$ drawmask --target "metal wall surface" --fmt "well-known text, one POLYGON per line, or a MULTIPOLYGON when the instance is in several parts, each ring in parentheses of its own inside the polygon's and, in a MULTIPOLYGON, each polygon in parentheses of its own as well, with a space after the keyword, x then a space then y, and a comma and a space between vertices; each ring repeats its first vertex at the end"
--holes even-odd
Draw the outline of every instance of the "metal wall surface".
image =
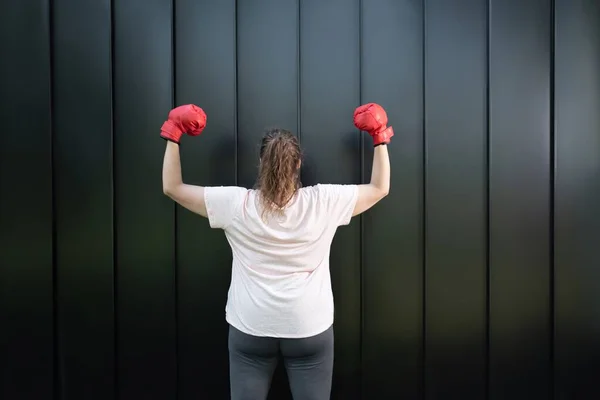
MULTIPOLYGON (((0 2, 0 119, 3 123, 0 151, 0 235, 0 397, 4 399, 228 399, 227 326, 223 316, 230 276, 231 251, 222 232, 209 229, 207 221, 174 204, 160 190, 164 144, 158 132, 171 107, 194 102, 208 113, 208 126, 202 137, 185 139, 181 147, 184 180, 192 184, 252 186, 256 175, 259 139, 265 127, 280 126, 296 132, 307 156, 302 171, 303 184, 368 182, 373 152, 369 137, 353 128, 352 113, 359 104, 376 101, 386 108, 396 135, 389 147, 392 169, 391 193, 385 200, 338 231, 331 253, 332 282, 336 301, 334 399, 575 399, 600 397, 596 379, 600 372, 600 249, 600 3, 593 0, 222 0, 33 0, 0 2)), ((270 399, 291 399, 283 367, 277 368, 270 399)))

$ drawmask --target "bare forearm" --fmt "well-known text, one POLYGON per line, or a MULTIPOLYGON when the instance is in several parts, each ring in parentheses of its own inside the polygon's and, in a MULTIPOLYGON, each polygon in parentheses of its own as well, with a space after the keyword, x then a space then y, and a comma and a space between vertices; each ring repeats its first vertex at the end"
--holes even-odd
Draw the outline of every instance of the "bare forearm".
POLYGON ((374 186, 383 193, 387 194, 389 192, 390 184, 390 165, 387 145, 380 145, 374 148, 374 153, 371 178, 370 184, 374 186))
POLYGON ((182 178, 180 158, 179 145, 168 140, 164 156, 162 173, 163 189, 164 193, 168 194, 170 192, 178 186, 182 184, 182 178))

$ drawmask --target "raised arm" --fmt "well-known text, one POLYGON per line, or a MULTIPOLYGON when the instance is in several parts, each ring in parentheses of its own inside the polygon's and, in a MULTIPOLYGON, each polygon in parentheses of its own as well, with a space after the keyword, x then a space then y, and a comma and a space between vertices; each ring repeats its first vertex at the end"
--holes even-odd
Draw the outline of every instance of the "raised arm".
POLYGON ((207 214, 204 197, 204 187, 200 186, 185 184, 182 179, 179 145, 182 135, 186 133, 191 136, 197 136, 202 132, 206 125, 206 115, 202 109, 194 105, 184 105, 171 110, 168 120, 164 123, 161 129, 161 137, 168 141, 164 155, 162 175, 163 193, 185 208, 206 218, 207 214))
POLYGON ((162 173, 163 189, 164 194, 185 208, 204 217, 207 217, 204 195, 204 187, 200 186, 185 184, 182 180, 179 145, 170 141, 167 144, 164 156, 162 173))
POLYGON ((358 196, 352 216, 356 216, 366 211, 376 204, 389 193, 390 181, 390 166, 387 146, 390 142, 392 136, 394 135, 392 127, 387 126, 388 119, 385 110, 377 104, 371 103, 360 106, 356 110, 354 116, 354 123, 357 128, 370 134, 373 140, 374 148, 374 153, 370 183, 364 184, 358 186, 358 196))

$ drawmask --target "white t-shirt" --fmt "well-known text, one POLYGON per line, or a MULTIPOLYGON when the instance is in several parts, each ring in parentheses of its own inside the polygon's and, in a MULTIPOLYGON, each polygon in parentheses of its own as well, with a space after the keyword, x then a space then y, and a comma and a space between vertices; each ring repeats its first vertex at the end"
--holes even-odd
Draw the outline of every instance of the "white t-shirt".
POLYGON ((330 246, 337 228, 350 223, 358 195, 358 185, 319 184, 314 186, 301 188, 286 208, 283 215, 274 214, 265 222, 261 217, 262 208, 256 190, 237 187, 206 187, 204 193, 209 224, 213 228, 223 229, 232 250, 232 274, 226 308, 226 321, 238 330, 251 335, 285 338, 300 338, 314 336, 326 330, 334 323, 334 306, 329 267, 330 246))

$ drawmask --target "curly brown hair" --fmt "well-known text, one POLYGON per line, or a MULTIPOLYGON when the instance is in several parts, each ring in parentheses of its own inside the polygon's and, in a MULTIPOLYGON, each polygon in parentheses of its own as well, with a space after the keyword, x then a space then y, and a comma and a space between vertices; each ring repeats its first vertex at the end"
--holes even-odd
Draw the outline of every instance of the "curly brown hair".
POLYGON ((294 196, 301 186, 300 175, 300 165, 302 158, 302 152, 298 139, 288 130, 276 128, 267 130, 262 138, 260 150, 260 161, 258 177, 255 188, 259 190, 263 216, 276 212, 280 212, 294 196))

